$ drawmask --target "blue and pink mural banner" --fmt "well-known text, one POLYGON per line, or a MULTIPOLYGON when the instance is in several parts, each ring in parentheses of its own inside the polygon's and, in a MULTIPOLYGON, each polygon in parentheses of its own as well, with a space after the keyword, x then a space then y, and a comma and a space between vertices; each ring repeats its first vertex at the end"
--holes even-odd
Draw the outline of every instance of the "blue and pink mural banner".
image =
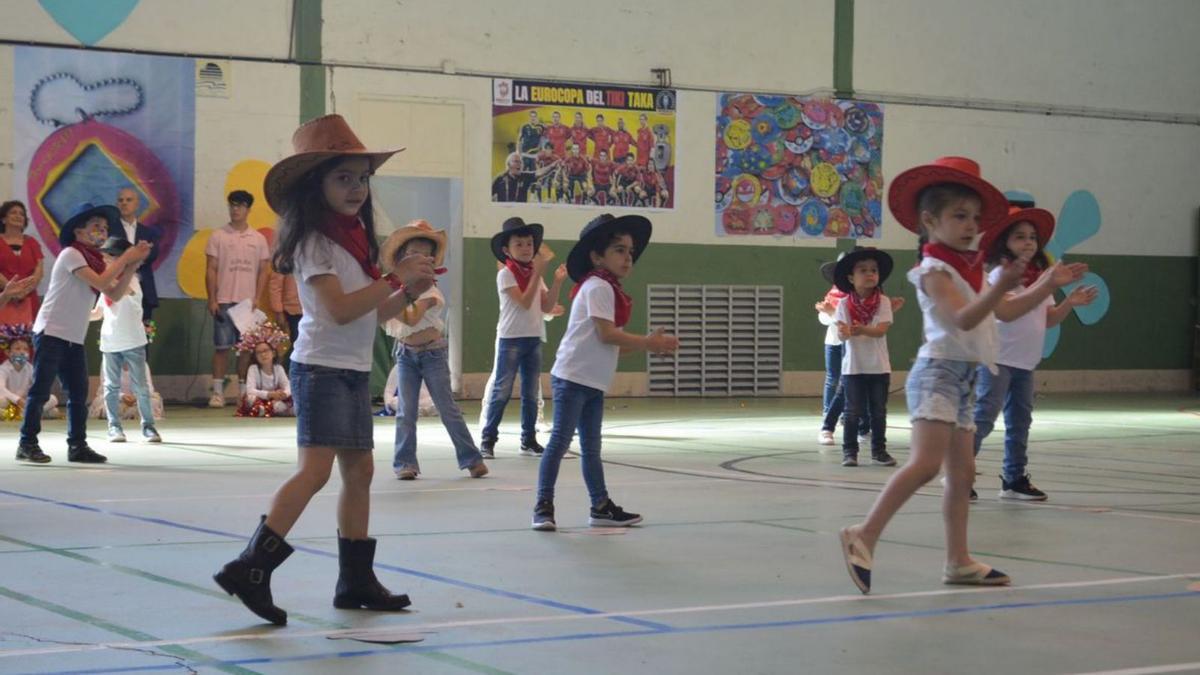
POLYGON ((880 238, 881 234, 883 113, 879 104, 846 100, 728 93, 717 96, 716 125, 715 225, 718 236, 769 235, 780 237, 880 238))
POLYGON ((183 297, 174 273, 183 244, 192 236, 195 145, 194 63, 191 59, 26 47, 14 49, 14 161, 13 196, 26 202, 35 231, 49 257, 59 253, 58 230, 82 202, 115 204, 118 190, 129 187, 140 196, 139 221, 161 232, 155 275, 160 297, 183 297))

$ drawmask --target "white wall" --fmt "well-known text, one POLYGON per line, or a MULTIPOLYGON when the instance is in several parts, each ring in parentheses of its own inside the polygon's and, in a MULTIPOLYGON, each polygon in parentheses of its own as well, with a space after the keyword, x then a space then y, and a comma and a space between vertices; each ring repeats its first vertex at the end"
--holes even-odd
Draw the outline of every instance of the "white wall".
POLYGON ((371 64, 440 69, 447 59, 461 72, 622 83, 652 83, 650 67, 671 67, 676 86, 795 92, 832 87, 833 0, 757 0, 748 3, 723 0, 525 0, 518 2, 493 2, 489 0, 410 0, 402 3, 368 1, 325 3, 323 55, 326 60, 347 64, 371 64))
POLYGON ((1040 103, 1194 115, 1200 112, 1200 39, 1200 3, 1190 0, 914 0, 856 0, 854 82, 858 91, 1040 103))
MULTIPOLYGON (((185 0, 140 0, 124 22, 97 43, 98 47, 189 54, 198 54, 287 59, 291 27, 290 23, 292 0, 204 0, 200 2, 185 0)), ((80 43, 34 0, 6 0, 0 4, 0 39, 51 43, 74 46, 80 43)), ((77 0, 83 5, 93 0, 77 0)))
MULTIPOLYGON (((1017 189, 1035 194, 1039 205, 1057 214, 1066 196, 1078 189, 1090 190, 1100 202, 1103 225, 1096 236, 1072 250, 1076 253, 1181 256, 1194 256, 1198 245, 1195 225, 1200 196, 1197 168, 1200 164, 1200 128, 1191 126, 897 105, 885 106, 884 176, 886 181, 904 169, 944 155, 968 155, 980 163, 985 177, 1002 190, 1017 189)), ((900 248, 915 246, 915 237, 902 228, 886 211, 882 246, 900 248)))

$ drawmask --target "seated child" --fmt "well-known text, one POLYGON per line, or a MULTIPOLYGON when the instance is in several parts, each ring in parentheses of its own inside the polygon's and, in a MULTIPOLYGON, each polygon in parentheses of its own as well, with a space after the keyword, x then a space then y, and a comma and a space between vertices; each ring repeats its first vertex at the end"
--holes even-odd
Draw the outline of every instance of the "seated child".
MULTIPOLYGON (((383 394, 384 408, 375 414, 378 416, 396 416, 399 409, 399 372, 398 365, 393 365, 386 382, 383 394)), ((418 408, 419 417, 427 417, 437 414, 437 410, 433 402, 426 385, 422 383, 418 408)), ((384 325, 385 332, 393 338, 397 338, 404 324, 397 319, 390 319, 384 325)))
MULTIPOLYGON (((117 415, 120 420, 134 420, 140 417, 139 406, 130 377, 129 364, 122 364, 122 369, 117 402, 117 415)), ((100 385, 89 406, 88 416, 95 419, 108 420, 106 396, 107 373, 102 367, 100 373, 100 385)), ((155 390, 148 364, 145 364, 145 380, 149 395, 152 418, 155 422, 165 419, 164 403, 161 394, 155 390)))
MULTIPOLYGON (((0 364, 0 421, 14 421, 22 419, 24 402, 33 381, 33 368, 29 364, 31 349, 31 338, 27 326, 5 325, 0 327, 0 347, 7 356, 7 360, 0 364)), ((43 407, 43 417, 50 418, 57 417, 57 398, 51 394, 43 407)))
POLYGON ((286 350, 290 342, 288 335, 273 322, 267 321, 243 333, 235 348, 239 354, 248 352, 252 353, 253 361, 247 370, 246 391, 234 416, 247 417, 294 416, 290 382, 283 368, 277 361, 280 354, 286 350))
MULTIPOLYGON (((416 425, 420 384, 425 381, 443 423, 454 445, 460 469, 467 470, 472 478, 481 478, 489 472, 466 424, 451 389, 447 345, 444 335, 445 298, 434 284, 399 315, 404 327, 399 331, 394 354, 398 366, 399 398, 395 451, 393 467, 399 480, 413 480, 421 473, 416 456, 416 425)), ((379 259, 383 270, 388 271, 407 255, 417 254, 435 257, 435 268, 441 268, 448 240, 444 231, 435 229, 425 220, 416 220, 395 231, 381 247, 379 259)))

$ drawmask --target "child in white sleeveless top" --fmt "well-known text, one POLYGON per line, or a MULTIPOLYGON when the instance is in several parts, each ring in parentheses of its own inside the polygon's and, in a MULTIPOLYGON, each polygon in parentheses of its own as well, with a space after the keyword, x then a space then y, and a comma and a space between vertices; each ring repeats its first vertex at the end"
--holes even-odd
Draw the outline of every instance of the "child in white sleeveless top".
MULTIPOLYGON (((842 550, 851 579, 864 594, 870 591, 873 551, 887 522, 910 497, 944 468, 947 480, 943 508, 947 547, 943 583, 967 585, 1005 585, 1012 582, 1006 574, 971 558, 967 544, 967 518, 974 474, 974 390, 976 365, 995 368, 997 340, 992 311, 1005 302, 1005 294, 1021 281, 1027 262, 1024 258, 1004 263, 993 287, 984 282, 982 259, 971 247, 978 234, 998 225, 1007 211, 1007 200, 995 187, 981 178, 978 164, 964 157, 943 157, 928 165, 918 166, 895 177, 889 190, 889 207, 900 224, 922 236, 918 264, 906 276, 915 286, 923 318, 924 341, 906 384, 907 401, 912 423, 911 455, 905 466, 895 472, 876 500, 865 521, 840 531, 842 550)), ((1087 266, 1056 266, 1048 273, 1063 284, 1080 277, 1087 266)), ((1009 300, 1005 308, 1019 314, 1030 310, 1037 302, 1009 300)))

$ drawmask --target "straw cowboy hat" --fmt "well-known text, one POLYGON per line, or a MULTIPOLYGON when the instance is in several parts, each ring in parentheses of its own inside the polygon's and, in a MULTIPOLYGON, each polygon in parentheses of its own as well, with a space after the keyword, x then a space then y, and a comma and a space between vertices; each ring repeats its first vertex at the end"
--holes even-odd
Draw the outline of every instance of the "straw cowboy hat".
POLYGON ((993 228, 1007 213, 1008 201, 998 189, 982 178, 979 164, 969 158, 949 156, 936 159, 932 163, 911 168, 901 173, 892 180, 888 194, 888 205, 897 221, 905 228, 916 233, 921 232, 917 201, 922 190, 933 185, 944 183, 953 183, 965 186, 975 191, 980 197, 982 203, 981 214, 981 231, 993 228))
POLYGON ((433 255, 435 259, 434 268, 440 268, 444 260, 448 240, 445 230, 434 229, 426 220, 415 220, 397 229, 387 238, 380 248, 379 259, 380 270, 385 274, 389 273, 393 270, 396 253, 409 241, 415 238, 421 238, 433 241, 436 245, 433 255))
POLYGON ((339 114, 329 114, 306 122, 295 131, 292 138, 294 153, 276 163, 269 171, 264 181, 264 194, 270 206, 277 213, 281 212, 283 196, 294 183, 320 164, 335 157, 352 156, 361 156, 369 158, 371 171, 375 170, 395 154, 406 148, 377 151, 370 151, 362 143, 339 114))

